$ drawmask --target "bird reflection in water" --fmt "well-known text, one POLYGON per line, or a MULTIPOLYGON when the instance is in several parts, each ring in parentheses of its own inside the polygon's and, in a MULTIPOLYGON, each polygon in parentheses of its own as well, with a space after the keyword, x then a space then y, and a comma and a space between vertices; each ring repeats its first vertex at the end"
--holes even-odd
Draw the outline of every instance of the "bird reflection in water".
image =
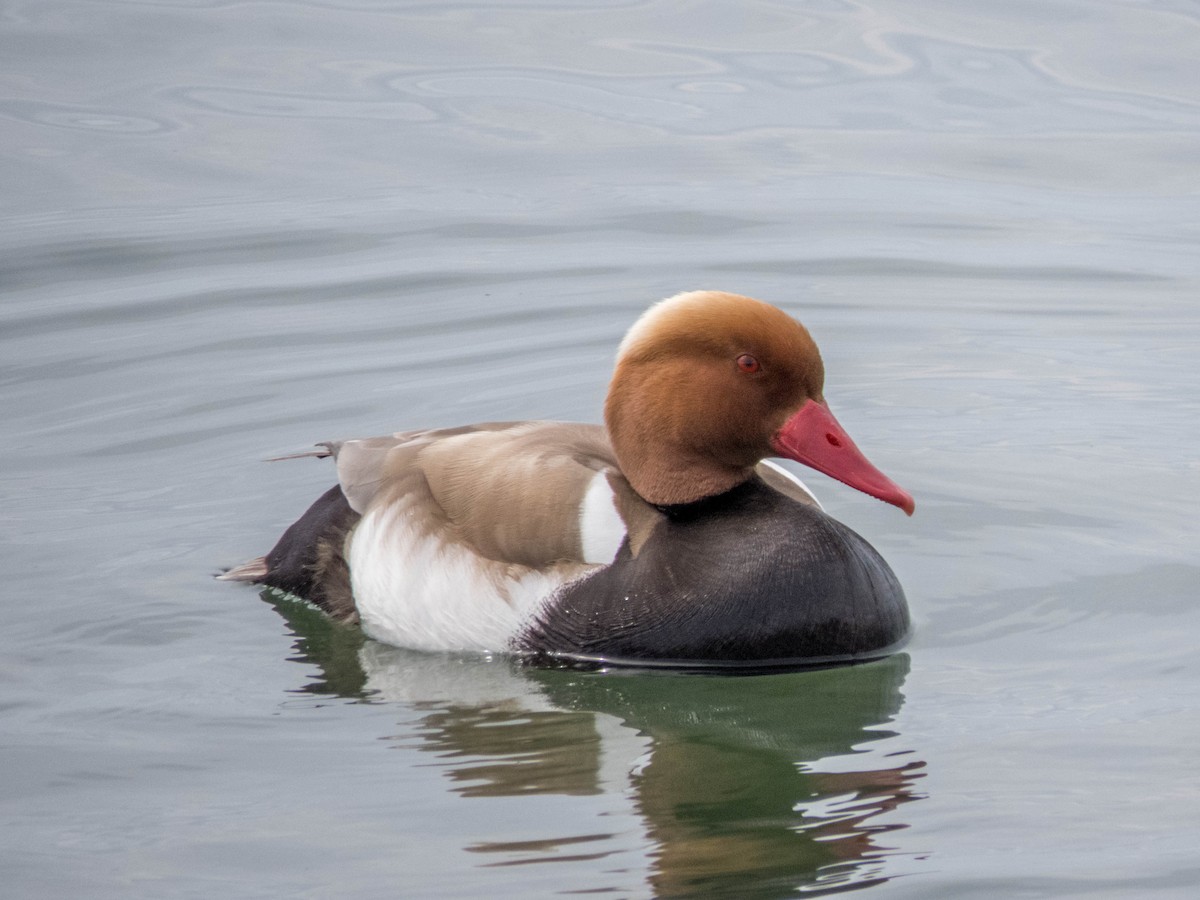
MULTIPOLYGON (((904 825, 893 811, 923 795, 915 789, 925 767, 888 727, 903 704, 901 688, 910 664, 906 653, 859 666, 748 677, 611 672, 596 673, 526 668, 511 660, 418 653, 367 641, 356 630, 336 625, 310 607, 265 591, 263 596, 283 614, 298 639, 296 660, 319 666, 323 675, 303 692, 401 703, 422 715, 418 725, 390 742, 436 754, 455 792, 463 797, 629 795, 651 847, 650 889, 655 896, 724 895, 752 898, 843 891, 887 881, 922 856, 894 845, 904 825)), ((466 847, 497 866, 605 858, 613 833, 576 834, 542 840, 479 842, 466 847)))

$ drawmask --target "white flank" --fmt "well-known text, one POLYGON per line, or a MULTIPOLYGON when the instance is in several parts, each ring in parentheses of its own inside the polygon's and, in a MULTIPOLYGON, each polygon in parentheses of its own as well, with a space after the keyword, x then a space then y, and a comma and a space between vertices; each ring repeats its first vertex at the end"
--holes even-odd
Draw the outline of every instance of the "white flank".
POLYGON ((396 503, 369 510, 351 536, 349 552, 352 587, 364 632, 372 638, 398 646, 431 651, 504 651, 547 599, 568 579, 559 574, 503 565, 480 557, 467 546, 442 540, 413 528, 404 503, 396 503))
POLYGON ((599 471, 591 481, 586 492, 580 509, 579 526, 584 561, 591 563, 607 564, 612 562, 626 535, 626 527, 616 507, 611 487, 605 474, 599 471))
POLYGON ((823 511, 824 507, 810 489, 803 482, 798 476, 776 463, 770 460, 764 459, 758 465, 767 466, 793 483, 812 499, 817 508, 823 511))

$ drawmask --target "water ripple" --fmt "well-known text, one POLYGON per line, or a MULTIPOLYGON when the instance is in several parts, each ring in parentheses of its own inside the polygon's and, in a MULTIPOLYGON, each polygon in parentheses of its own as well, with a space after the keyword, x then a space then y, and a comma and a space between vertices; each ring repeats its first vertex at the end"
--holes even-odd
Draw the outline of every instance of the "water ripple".
POLYGON ((505 103, 526 101, 582 111, 603 118, 660 123, 696 117, 702 114, 702 109, 695 105, 647 95, 635 90, 619 91, 612 82, 601 87, 581 77, 571 78, 549 77, 546 73, 530 74, 505 70, 464 73, 451 73, 392 80, 394 87, 454 98, 503 98, 505 103))
POLYGON ((422 103, 392 99, 374 100, 355 100, 344 97, 328 97, 275 91, 220 88, 185 87, 171 91, 172 95, 184 103, 215 111, 256 118, 273 117, 328 119, 386 120, 414 122, 428 122, 438 118, 438 114, 422 103))
POLYGON ((36 102, 5 98, 0 101, 0 115, 16 120, 62 128, 116 134, 133 134, 138 135, 161 134, 177 130, 179 126, 168 119, 134 114, 108 108, 54 103, 46 101, 36 102))

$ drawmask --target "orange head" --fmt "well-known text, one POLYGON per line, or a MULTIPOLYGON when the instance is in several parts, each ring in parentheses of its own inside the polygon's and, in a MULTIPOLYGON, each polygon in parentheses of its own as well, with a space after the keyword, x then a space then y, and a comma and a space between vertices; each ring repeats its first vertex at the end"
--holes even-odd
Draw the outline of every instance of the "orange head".
POLYGON ((605 408, 606 422, 619 463, 634 489, 649 502, 662 505, 690 502, 728 490, 749 478, 755 465, 767 455, 795 459, 912 514, 913 499, 867 461, 830 413, 823 398, 824 368, 818 349, 806 329, 780 309, 748 297, 712 291, 681 293, 652 307, 632 327, 621 344, 605 408))

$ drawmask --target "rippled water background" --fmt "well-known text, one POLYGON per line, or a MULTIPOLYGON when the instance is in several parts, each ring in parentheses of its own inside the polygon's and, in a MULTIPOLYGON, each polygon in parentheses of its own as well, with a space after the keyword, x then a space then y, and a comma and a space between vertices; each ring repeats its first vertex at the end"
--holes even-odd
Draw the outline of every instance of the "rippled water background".
POLYGON ((1200 10, 1193 1, 480 3, 8 0, 0 5, 0 428, 0 547, 5 571, 0 663, 0 874, 11 897, 530 897, 596 892, 613 897, 777 897, 856 887, 876 897, 1195 897, 1200 890, 1200 672, 1196 500, 1200 490, 1200 10), (649 301, 694 286, 758 294, 803 318, 824 347, 831 404, 865 451, 918 498, 913 519, 813 475, 829 509, 876 544, 906 583, 918 629, 906 654, 859 669, 735 679, 523 671, 502 660, 424 656, 364 642, 296 606, 209 579, 217 569, 261 552, 332 478, 321 462, 260 463, 327 438, 519 416, 596 420, 615 344, 649 301))

